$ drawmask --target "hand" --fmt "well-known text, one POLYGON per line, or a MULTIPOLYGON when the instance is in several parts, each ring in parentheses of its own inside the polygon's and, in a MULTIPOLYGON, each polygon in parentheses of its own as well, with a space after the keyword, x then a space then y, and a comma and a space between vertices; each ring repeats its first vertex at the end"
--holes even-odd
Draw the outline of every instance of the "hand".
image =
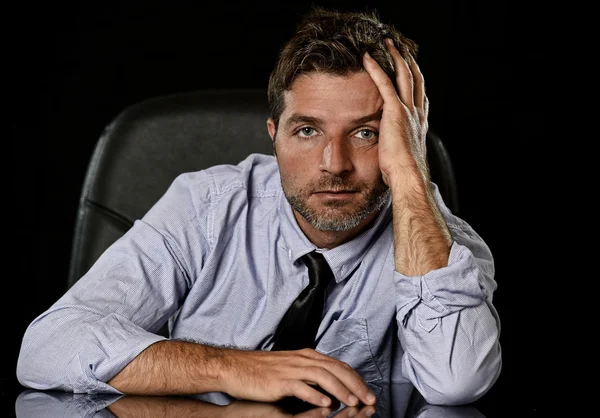
POLYGON ((312 349, 269 352, 255 351, 238 351, 227 360, 222 391, 239 399, 267 402, 274 402, 292 396, 319 407, 330 407, 333 399, 312 386, 318 386, 341 402, 348 406, 356 406, 361 402, 365 405, 375 405, 375 399, 360 375, 347 364, 338 360, 319 353, 312 349))
POLYGON ((385 183, 390 185, 390 176, 400 175, 405 169, 416 167, 423 175, 428 176, 426 153, 426 136, 428 128, 428 118, 429 104, 425 91, 423 76, 413 57, 403 58, 388 38, 386 45, 393 59, 396 73, 396 84, 400 93, 397 93, 391 80, 375 60, 366 53, 363 59, 363 64, 366 70, 378 88, 384 102, 380 126, 378 150, 380 167, 385 183))

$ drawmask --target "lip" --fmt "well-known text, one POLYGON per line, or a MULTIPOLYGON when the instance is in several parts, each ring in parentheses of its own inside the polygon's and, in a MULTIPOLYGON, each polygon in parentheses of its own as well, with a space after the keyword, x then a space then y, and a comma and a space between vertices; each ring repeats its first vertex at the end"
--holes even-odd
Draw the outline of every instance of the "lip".
POLYGON ((356 193, 356 191, 352 190, 324 190, 316 192, 318 194, 349 194, 356 193))
POLYGON ((357 193, 353 190, 323 190, 319 192, 316 192, 316 194, 350 194, 357 193))
POLYGON ((347 190, 342 191, 321 191, 314 193, 320 197, 327 199, 346 199, 351 197, 355 194, 357 193, 357 192, 349 190, 347 190))

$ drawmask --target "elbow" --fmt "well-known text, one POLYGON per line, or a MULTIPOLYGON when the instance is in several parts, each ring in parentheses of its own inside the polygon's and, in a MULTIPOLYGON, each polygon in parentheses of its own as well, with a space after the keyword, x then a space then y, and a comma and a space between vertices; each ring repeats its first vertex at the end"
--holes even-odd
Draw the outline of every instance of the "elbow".
POLYGON ((28 388, 39 390, 62 390, 72 392, 76 391, 70 375, 71 368, 78 366, 72 363, 77 359, 76 353, 73 349, 75 345, 67 338, 58 338, 50 334, 43 332, 45 324, 34 322, 27 328, 24 334, 17 360, 16 371, 16 378, 21 385, 28 388))
POLYGON ((66 389, 50 381, 49 376, 52 376, 52 368, 56 368, 59 364, 59 359, 53 359, 46 357, 44 348, 33 343, 26 333, 23 339, 22 345, 17 359, 16 376, 19 383, 24 387, 39 390, 66 389))
POLYGON ((43 381, 37 378, 36 373, 32 372, 37 368, 33 365, 30 365, 20 358, 19 359, 17 364, 16 373, 16 377, 19 384, 26 388, 40 390, 52 389, 52 387, 43 383, 43 381))
POLYGON ((432 388, 428 388, 421 391, 423 397, 430 405, 451 406, 467 405, 474 402, 484 395, 489 389, 489 387, 471 384, 468 382, 454 382, 456 383, 444 387, 432 388))
POLYGON ((52 386, 45 383, 43 378, 39 378, 44 374, 41 363, 37 365, 35 361, 31 360, 33 356, 29 356, 23 353, 20 353, 17 361, 16 374, 17 381, 24 387, 32 389, 41 390, 52 389, 52 386))
POLYGON ((465 368, 458 373, 454 373, 444 379, 440 379, 435 387, 423 387, 419 390, 426 401, 431 405, 455 406, 471 404, 478 400, 490 390, 498 379, 501 369, 501 361, 499 355, 494 362, 487 364, 487 367, 471 368, 465 368))

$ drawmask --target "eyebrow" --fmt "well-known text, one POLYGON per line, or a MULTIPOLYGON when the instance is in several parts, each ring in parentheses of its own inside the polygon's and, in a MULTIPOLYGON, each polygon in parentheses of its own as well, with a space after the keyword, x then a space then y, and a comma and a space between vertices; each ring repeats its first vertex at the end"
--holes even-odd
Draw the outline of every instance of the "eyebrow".
MULTIPOLYGON (((294 113, 287 120, 284 127, 288 128, 292 125, 299 123, 305 123, 317 125, 322 123, 324 121, 322 119, 315 117, 294 113)), ((376 120, 380 120, 382 116, 382 110, 379 110, 371 114, 366 115, 352 121, 353 124, 361 124, 369 122, 376 120)))

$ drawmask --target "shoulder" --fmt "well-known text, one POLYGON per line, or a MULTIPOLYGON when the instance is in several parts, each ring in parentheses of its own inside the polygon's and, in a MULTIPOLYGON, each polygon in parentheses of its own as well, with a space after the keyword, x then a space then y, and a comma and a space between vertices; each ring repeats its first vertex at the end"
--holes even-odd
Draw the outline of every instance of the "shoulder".
POLYGON ((262 154, 250 154, 249 156, 236 165, 217 165, 203 171, 204 175, 210 178, 210 193, 218 195, 225 193, 234 189, 244 189, 249 191, 251 195, 255 193, 259 195, 266 190, 277 189, 280 184, 278 165, 274 156, 262 154))
POLYGON ((193 217, 224 200, 229 200, 235 196, 243 196, 250 200, 255 197, 278 196, 281 192, 281 186, 278 167, 275 157, 268 155, 255 153, 250 155, 237 164, 226 164, 216 165, 199 171, 182 173, 176 177, 158 203, 158 205, 178 212, 189 211, 185 217, 193 217))
POLYGON ((237 164, 221 164, 196 172, 183 173, 177 177, 174 183, 175 188, 179 186, 186 190, 194 198, 204 202, 212 201, 234 193, 243 193, 251 196, 259 196, 270 191, 276 191, 280 189, 279 171, 275 157, 270 155, 253 153, 237 164))
POLYGON ((270 197, 277 198, 282 193, 278 167, 275 157, 263 154, 252 154, 237 164, 226 164, 216 165, 199 171, 182 173, 177 176, 163 195, 145 215, 144 220, 158 228, 171 229, 172 225, 196 224, 199 219, 201 224, 206 225, 208 219, 219 219, 226 220, 227 216, 232 216, 240 210, 256 202, 263 204, 268 202, 263 198, 270 197))

